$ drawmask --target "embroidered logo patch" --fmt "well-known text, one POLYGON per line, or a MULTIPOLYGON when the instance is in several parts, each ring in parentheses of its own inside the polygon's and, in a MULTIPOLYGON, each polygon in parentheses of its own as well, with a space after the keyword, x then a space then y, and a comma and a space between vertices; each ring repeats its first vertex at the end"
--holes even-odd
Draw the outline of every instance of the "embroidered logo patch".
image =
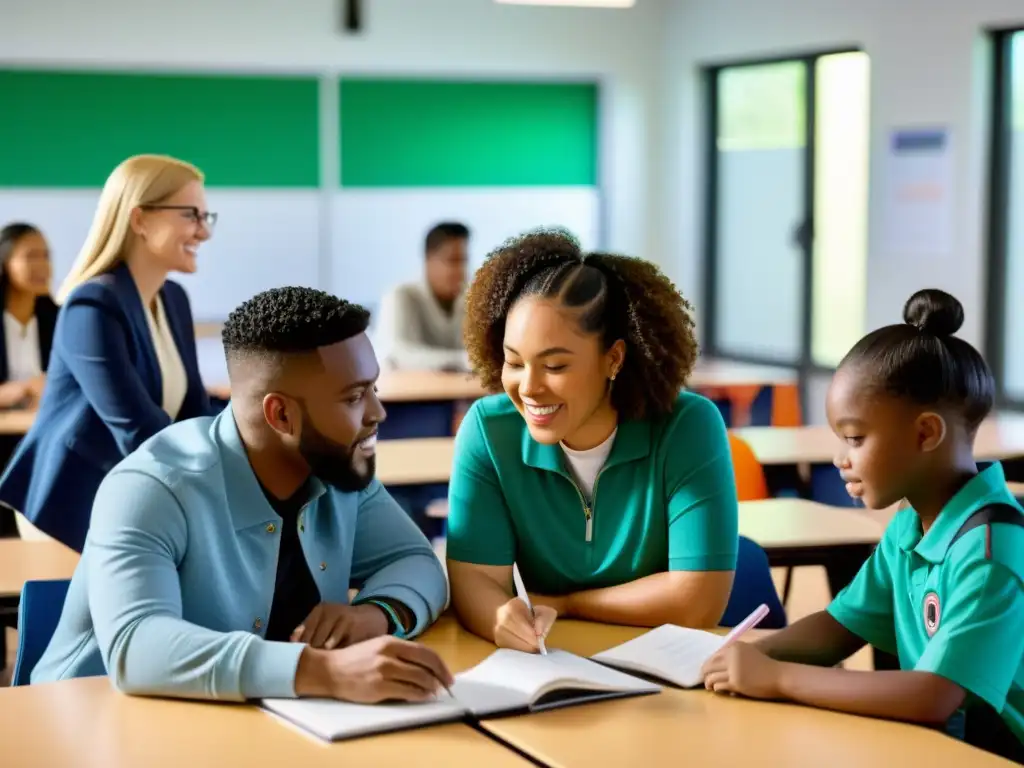
POLYGON ((939 626, 941 617, 941 609, 939 597, 935 591, 926 593, 923 604, 923 615, 925 627, 929 637, 932 637, 936 632, 939 626))

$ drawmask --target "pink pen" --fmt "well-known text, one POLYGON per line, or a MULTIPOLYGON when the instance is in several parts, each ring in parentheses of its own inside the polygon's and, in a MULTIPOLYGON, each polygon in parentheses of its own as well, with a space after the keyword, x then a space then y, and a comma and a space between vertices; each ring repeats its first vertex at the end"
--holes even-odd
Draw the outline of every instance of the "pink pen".
POLYGON ((722 645, 721 645, 716 653, 719 653, 738 640, 744 633, 753 628, 763 620, 769 614, 769 607, 765 604, 760 604, 751 614, 738 624, 726 635, 722 645))

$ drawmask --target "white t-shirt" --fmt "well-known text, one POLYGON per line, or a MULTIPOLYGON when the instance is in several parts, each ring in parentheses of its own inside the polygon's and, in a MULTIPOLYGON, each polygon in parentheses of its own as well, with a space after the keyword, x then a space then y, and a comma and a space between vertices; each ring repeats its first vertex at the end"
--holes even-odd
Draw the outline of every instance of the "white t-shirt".
POLYGON ((25 326, 6 310, 3 315, 3 329, 5 337, 8 372, 7 381, 22 381, 32 379, 43 373, 39 341, 38 322, 34 315, 25 326))
POLYGON ((177 417, 187 392, 188 384, 187 375, 166 316, 162 300, 157 296, 156 301, 156 310, 155 314, 149 306, 145 309, 151 336, 157 356, 162 378, 162 408, 174 422, 177 417))
POLYGON ((572 473, 588 501, 592 501, 594 488, 598 475, 606 462, 612 448, 617 431, 617 427, 606 440, 593 448, 581 451, 573 450, 562 443, 561 447, 565 455, 567 462, 572 473))

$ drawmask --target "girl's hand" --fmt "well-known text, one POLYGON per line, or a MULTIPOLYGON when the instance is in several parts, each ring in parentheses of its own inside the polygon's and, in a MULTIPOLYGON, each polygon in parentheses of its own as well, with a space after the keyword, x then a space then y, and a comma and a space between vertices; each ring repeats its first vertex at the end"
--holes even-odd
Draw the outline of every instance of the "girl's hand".
POLYGON ((737 642, 716 654, 705 663, 702 669, 706 689, 718 693, 731 693, 758 699, 775 699, 780 697, 779 677, 783 667, 782 663, 772 659, 752 645, 741 642, 737 642))

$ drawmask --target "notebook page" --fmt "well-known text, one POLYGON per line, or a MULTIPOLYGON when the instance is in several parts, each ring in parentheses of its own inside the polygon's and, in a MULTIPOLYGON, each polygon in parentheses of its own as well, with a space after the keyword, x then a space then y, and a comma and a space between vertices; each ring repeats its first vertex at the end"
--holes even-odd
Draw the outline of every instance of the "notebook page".
POLYGON ((631 640, 593 656, 593 660, 640 672, 666 680, 681 687, 694 687, 702 682, 700 671, 705 661, 718 651, 724 642, 724 637, 709 632, 670 625, 663 625, 631 640))
POLYGON ((362 704, 325 699, 308 698, 300 699, 264 699, 260 702, 264 708, 327 741, 331 741, 461 719, 466 714, 463 704, 449 697, 447 693, 442 693, 434 700, 421 703, 396 703, 362 704))
POLYGON ((499 649, 475 667, 456 676, 453 694, 468 710, 480 716, 514 708, 525 708, 541 695, 560 688, 611 691, 646 692, 660 689, 647 682, 602 666, 591 661, 561 650, 551 650, 547 656, 504 649, 499 649))

